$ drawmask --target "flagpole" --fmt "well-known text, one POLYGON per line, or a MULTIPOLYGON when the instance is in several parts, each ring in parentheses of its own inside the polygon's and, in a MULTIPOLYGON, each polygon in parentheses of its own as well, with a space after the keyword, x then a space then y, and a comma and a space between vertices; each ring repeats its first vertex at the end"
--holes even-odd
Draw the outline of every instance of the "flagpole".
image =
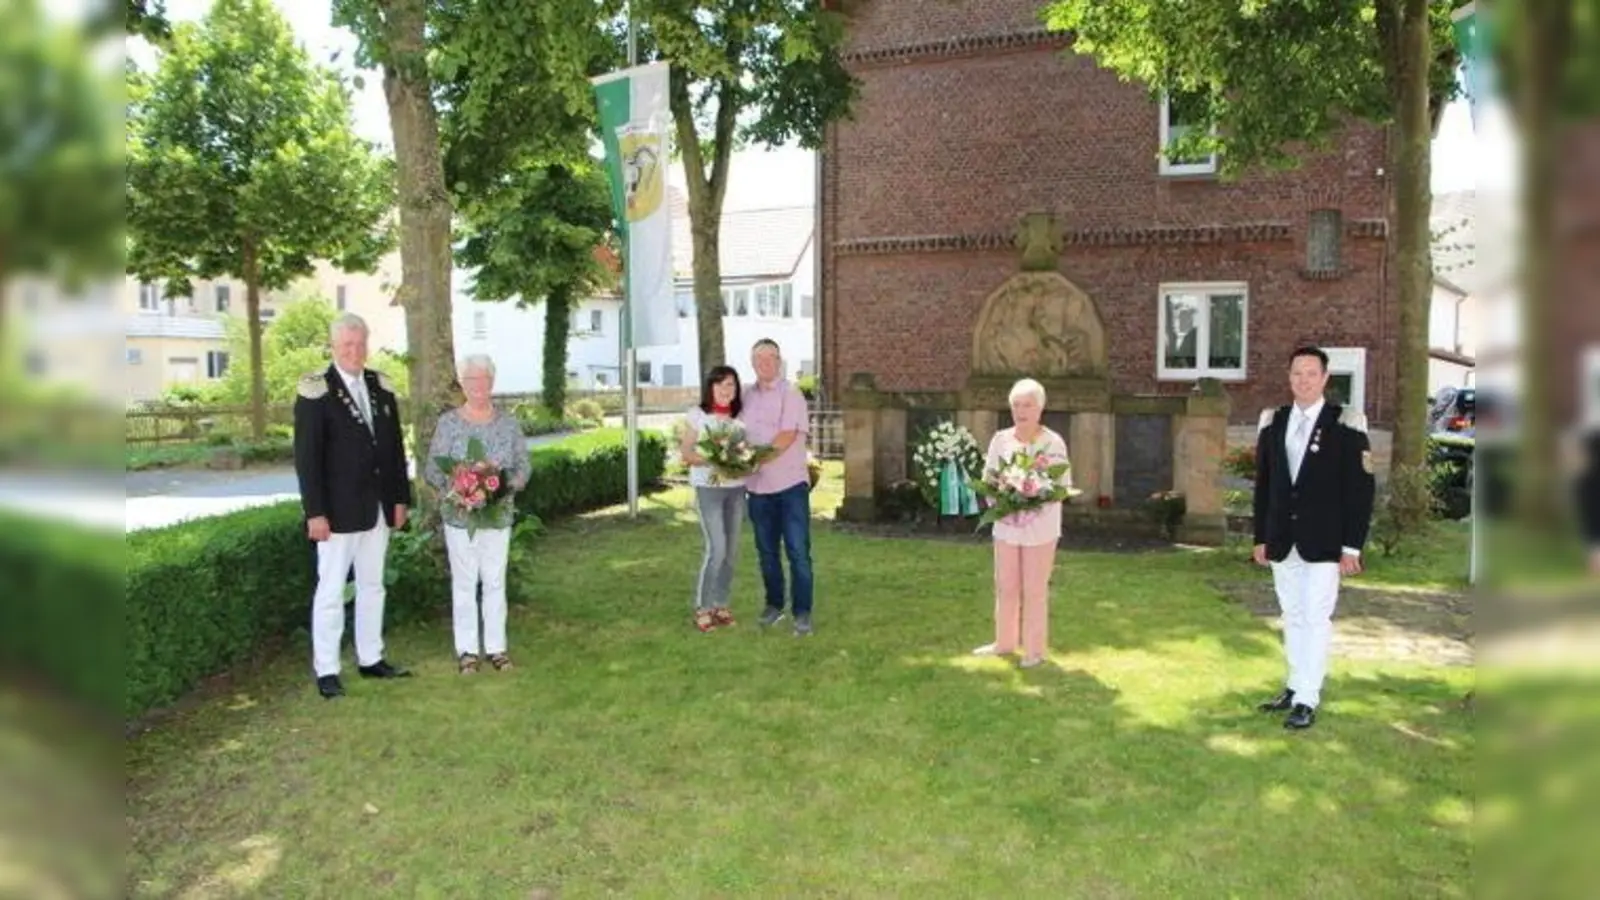
MULTIPOLYGON (((630 518, 637 518, 639 509, 637 374, 636 350, 633 329, 633 312, 632 267, 628 265, 628 249, 625 242, 624 251, 623 341, 624 353, 625 424, 627 452, 628 505, 630 518)), ((637 39, 631 1, 627 5, 627 65, 631 68, 637 65, 637 39)))

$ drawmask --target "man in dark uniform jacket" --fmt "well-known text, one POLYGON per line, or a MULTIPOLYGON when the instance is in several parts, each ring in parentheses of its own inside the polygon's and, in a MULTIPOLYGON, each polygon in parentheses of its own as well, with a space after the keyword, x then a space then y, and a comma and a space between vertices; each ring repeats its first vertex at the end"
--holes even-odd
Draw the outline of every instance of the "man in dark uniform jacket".
POLYGON ((1578 478, 1576 499, 1583 538, 1589 550, 1589 570, 1592 575, 1600 577, 1600 422, 1585 432, 1581 438, 1584 469, 1578 478))
POLYGON ((1332 635, 1331 621, 1342 577, 1361 573, 1360 559, 1373 514, 1375 481, 1365 418, 1359 411, 1325 403, 1324 392, 1329 376, 1327 355, 1317 347, 1296 349, 1290 361, 1291 404, 1263 412, 1259 420, 1254 507, 1254 561, 1271 567, 1282 617, 1288 673, 1285 691, 1259 707, 1264 711, 1288 711, 1285 728, 1302 729, 1313 725, 1327 668, 1332 635))
POLYGON ((397 399, 386 377, 366 369, 368 329, 361 317, 346 313, 332 324, 331 339, 334 362, 327 370, 301 378, 294 410, 295 462, 308 536, 316 545, 318 578, 311 611, 313 659, 318 691, 327 699, 342 695, 340 652, 344 629, 344 585, 353 565, 355 586, 355 646, 360 676, 375 678, 403 677, 410 673, 384 660, 382 634, 385 559, 390 530, 403 528, 412 499, 397 399))

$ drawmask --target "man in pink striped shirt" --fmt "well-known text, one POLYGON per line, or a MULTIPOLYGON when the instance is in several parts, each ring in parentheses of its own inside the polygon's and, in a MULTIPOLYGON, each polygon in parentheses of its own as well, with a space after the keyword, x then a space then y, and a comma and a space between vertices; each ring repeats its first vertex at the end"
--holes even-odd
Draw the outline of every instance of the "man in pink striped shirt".
POLYGON ((753 345, 752 363, 757 375, 757 383, 744 393, 741 419, 752 444, 770 444, 780 452, 746 480, 748 516, 752 524, 765 589, 766 607, 758 622, 763 628, 782 620, 785 607, 785 577, 778 547, 781 541, 788 560, 795 634, 802 637, 812 633, 813 572, 810 551, 810 487, 805 436, 808 432, 808 411, 805 397, 793 384, 782 378, 782 357, 777 343, 765 338, 753 345))

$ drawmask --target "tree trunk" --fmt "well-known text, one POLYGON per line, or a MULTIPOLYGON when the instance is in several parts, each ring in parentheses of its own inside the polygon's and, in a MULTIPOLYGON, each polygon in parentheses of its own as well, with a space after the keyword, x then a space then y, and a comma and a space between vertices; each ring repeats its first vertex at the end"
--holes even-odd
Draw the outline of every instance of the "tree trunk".
POLYGON ((1517 67, 1514 102, 1522 140, 1521 179, 1521 369, 1521 401, 1518 405, 1519 461, 1515 467, 1514 514, 1522 526, 1550 534, 1561 528, 1564 517, 1560 494, 1559 444, 1556 434, 1554 373, 1561 370, 1548 362, 1557 322, 1553 315, 1557 268, 1561 252, 1555 212, 1559 173, 1567 161, 1561 158, 1560 90, 1569 52, 1570 4, 1561 0, 1525 0, 1512 6, 1524 21, 1506 31, 1521 37, 1514 54, 1517 67))
POLYGON ((262 341, 262 324, 260 314, 260 277, 255 245, 247 238, 243 250, 243 264, 246 293, 246 325, 249 343, 250 389, 250 410, 252 439, 258 442, 265 438, 266 395, 262 341))
POLYGON ((1431 146, 1432 124, 1429 109, 1429 74, 1433 53, 1427 0, 1393 0, 1398 6, 1391 51, 1389 82, 1396 114, 1391 154, 1393 172, 1394 250, 1398 292, 1399 328, 1397 345, 1396 402, 1391 465, 1422 465, 1426 442, 1425 428, 1428 381, 1428 322, 1431 298, 1431 146))
POLYGON ((384 88, 391 122, 397 167, 402 278, 398 299, 405 311, 409 365, 412 450, 419 475, 425 469, 427 448, 441 412, 459 403, 451 325, 451 201, 445 185, 437 114, 426 64, 426 4, 421 0, 389 0, 381 3, 383 42, 389 53, 384 69, 384 88))
POLYGON ((669 98, 686 178, 693 247, 693 277, 698 329, 699 383, 711 368, 726 362, 720 271, 720 219, 728 176, 734 129, 740 106, 738 85, 725 81, 719 86, 711 149, 713 156, 709 173, 705 166, 687 79, 680 69, 674 67, 669 83, 669 98))
POLYGON ((543 379, 540 403, 555 420, 564 418, 566 403, 566 369, 572 313, 572 293, 569 286, 562 285, 551 290, 545 300, 546 316, 543 350, 543 379))
POLYGON ((697 213, 691 201, 691 229, 693 244, 693 287, 698 323, 699 384, 711 368, 726 363, 726 349, 720 278, 720 210, 703 210, 697 213))

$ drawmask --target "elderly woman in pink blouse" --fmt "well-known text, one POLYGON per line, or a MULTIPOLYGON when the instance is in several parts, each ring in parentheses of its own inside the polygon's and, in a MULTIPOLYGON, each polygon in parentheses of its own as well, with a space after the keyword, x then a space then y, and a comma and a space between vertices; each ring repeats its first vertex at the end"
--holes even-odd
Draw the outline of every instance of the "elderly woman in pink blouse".
MULTIPOLYGON (((995 586, 995 641, 973 651, 979 656, 1008 655, 1016 652, 1020 638, 1023 652, 1022 667, 1031 668, 1043 663, 1047 651, 1049 586, 1061 529, 1062 504, 1056 501, 1017 521, 1001 520, 993 525, 995 586)), ((1041 420, 1046 398, 1043 386, 1031 379, 1020 380, 1012 387, 1009 398, 1014 426, 997 432, 989 445, 985 472, 1000 468, 1004 460, 1021 448, 1067 461, 1067 448, 1062 436, 1043 426, 1041 420)), ((1070 483, 1070 469, 1063 478, 1070 483)))

